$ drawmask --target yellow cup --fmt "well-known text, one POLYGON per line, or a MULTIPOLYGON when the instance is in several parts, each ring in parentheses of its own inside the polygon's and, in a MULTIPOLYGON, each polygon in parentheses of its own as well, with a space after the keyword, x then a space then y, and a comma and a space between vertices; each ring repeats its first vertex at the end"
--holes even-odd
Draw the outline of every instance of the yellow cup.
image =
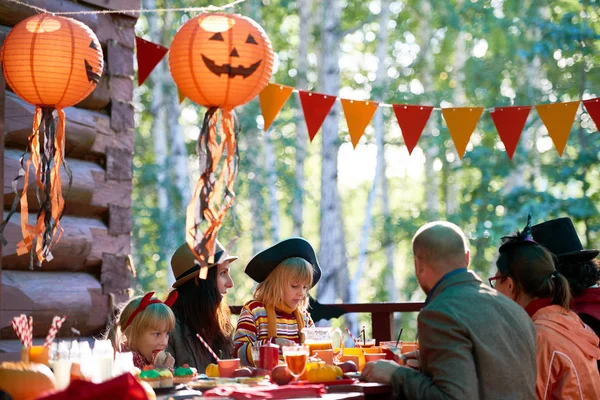
POLYGON ((49 364, 49 348, 44 346, 33 346, 29 348, 29 362, 45 364, 47 367, 49 364))
MULTIPOLYGON (((357 365, 360 372, 365 365, 365 359, 363 351, 361 349, 353 347, 354 348, 344 348, 342 358, 341 356, 341 361, 354 361, 357 365)), ((336 349, 336 352, 340 350, 336 349)))

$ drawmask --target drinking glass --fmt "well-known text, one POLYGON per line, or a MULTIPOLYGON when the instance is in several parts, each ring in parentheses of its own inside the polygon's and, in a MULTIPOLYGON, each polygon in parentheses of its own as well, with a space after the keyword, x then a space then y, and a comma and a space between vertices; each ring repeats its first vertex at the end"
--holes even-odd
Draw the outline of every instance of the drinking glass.
POLYGON ((260 345, 256 342, 250 344, 251 348, 252 360, 255 367, 260 368, 260 345))
POLYGON ((307 364, 309 353, 309 346, 305 345, 294 345, 290 346, 282 346, 283 355, 287 365, 287 367, 290 372, 294 377, 297 382, 298 378, 305 372, 307 364))

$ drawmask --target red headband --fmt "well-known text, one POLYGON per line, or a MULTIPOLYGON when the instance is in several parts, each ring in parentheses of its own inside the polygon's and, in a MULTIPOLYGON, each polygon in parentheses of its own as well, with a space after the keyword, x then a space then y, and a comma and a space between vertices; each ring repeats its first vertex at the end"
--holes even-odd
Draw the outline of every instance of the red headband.
POLYGON ((131 315, 127 321, 123 329, 126 329, 130 325, 133 320, 140 312, 144 310, 150 305, 159 303, 164 304, 170 308, 171 308, 178 296, 177 291, 172 291, 168 296, 164 303, 157 299, 151 299, 155 292, 150 292, 145 295, 140 302, 140 303, 136 309, 131 315))

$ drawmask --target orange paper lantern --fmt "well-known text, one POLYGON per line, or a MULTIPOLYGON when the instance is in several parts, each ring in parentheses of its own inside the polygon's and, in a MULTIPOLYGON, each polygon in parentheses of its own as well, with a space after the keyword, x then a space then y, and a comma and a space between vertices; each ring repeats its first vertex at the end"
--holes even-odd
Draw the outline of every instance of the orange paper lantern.
POLYGON ((230 110, 251 100, 266 86, 272 74, 273 62, 273 53, 270 41, 263 29, 254 21, 241 15, 214 13, 204 13, 192 19, 182 26, 173 39, 170 49, 169 63, 172 75, 178 87, 184 95, 199 104, 208 108, 216 107, 230 110))
MULTIPOLYGON (((29 137, 29 159, 21 166, 24 171, 24 187, 20 197, 23 240, 17 247, 17 254, 23 254, 33 249, 34 241, 38 262, 52 259, 51 250, 62 234, 60 222, 64 207, 60 176, 60 169, 64 161, 65 119, 63 108, 77 104, 92 92, 99 80, 103 69, 103 53, 98 39, 89 27, 74 19, 45 14, 39 14, 23 20, 10 31, 5 40, 0 57, 6 81, 16 94, 36 107, 32 133, 29 137), (28 223, 27 187, 31 162, 34 167, 42 201, 35 226, 28 223)), ((16 207, 15 203, 2 225, 2 231, 16 207)))
POLYGON ((194 255, 201 261, 200 278, 206 279, 207 265, 215 261, 213 257, 217 235, 223 219, 235 196, 233 188, 238 162, 234 115, 232 109, 253 99, 267 84, 271 76, 274 57, 270 41, 263 29, 253 20, 240 15, 217 13, 204 13, 185 23, 175 36, 171 44, 169 62, 172 75, 181 93, 195 102, 208 108, 198 140, 198 149, 201 175, 198 180, 193 197, 187 209, 186 240, 194 255), (224 155, 225 160, 219 168, 219 161, 224 155), (218 139, 217 126, 221 127, 218 139))

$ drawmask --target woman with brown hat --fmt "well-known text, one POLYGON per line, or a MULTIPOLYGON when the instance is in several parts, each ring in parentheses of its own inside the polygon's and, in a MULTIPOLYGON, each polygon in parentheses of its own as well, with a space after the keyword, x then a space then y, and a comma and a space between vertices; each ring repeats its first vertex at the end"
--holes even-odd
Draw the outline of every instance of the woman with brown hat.
POLYGON ((547 249, 535 242, 531 234, 530 216, 525 230, 510 237, 505 237, 499 250, 500 254, 496 263, 498 270, 497 274, 489 279, 490 285, 523 307, 532 319, 536 330, 537 381, 536 390, 538 399, 595 399, 600 391, 600 377, 596 363, 600 356, 599 339, 591 329, 585 325, 575 313, 570 311, 571 293, 567 279, 555 269, 554 256, 547 249))
POLYGON ((241 312, 234 338, 236 355, 244 365, 254 365, 250 343, 262 344, 272 340, 280 346, 302 343, 301 329, 315 325, 307 311, 308 301, 308 290, 316 285, 321 276, 321 270, 313 247, 304 238, 289 238, 255 255, 245 268, 245 273, 258 283, 254 293, 254 299, 246 303, 241 312))
POLYGON ((215 263, 202 267, 194 256, 186 243, 180 246, 173 255, 171 261, 171 267, 176 280, 172 287, 178 292, 178 297, 172 308, 176 321, 174 331, 171 333, 166 351, 172 354, 178 365, 186 364, 197 369, 200 374, 204 372, 207 365, 215 360, 197 338, 195 334, 200 334, 217 354, 221 354, 224 359, 230 357, 233 349, 233 342, 231 337, 233 330, 233 326, 230 321, 230 312, 229 307, 224 300, 224 295, 234 284, 229 273, 230 263, 234 261, 239 257, 228 255, 226 250, 217 239, 214 257, 215 263), (206 279, 200 279, 199 273, 202 268, 208 268, 206 279))

